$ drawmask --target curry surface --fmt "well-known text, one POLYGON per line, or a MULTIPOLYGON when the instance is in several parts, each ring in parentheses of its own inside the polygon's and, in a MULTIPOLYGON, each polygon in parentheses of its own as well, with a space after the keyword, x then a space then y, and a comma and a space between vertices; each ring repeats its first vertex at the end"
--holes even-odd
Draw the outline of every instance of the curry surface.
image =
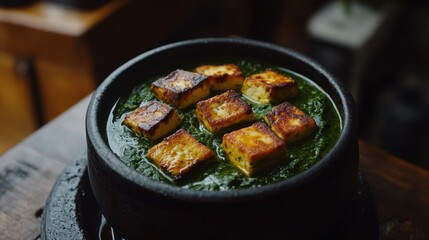
MULTIPOLYGON (((138 136, 122 124, 125 115, 138 107, 141 103, 155 99, 150 90, 150 84, 161 76, 157 76, 152 79, 142 79, 142 85, 138 86, 128 95, 118 100, 112 110, 107 123, 107 133, 110 147, 129 167, 133 168, 142 174, 157 181, 163 182, 195 190, 207 190, 214 191, 256 187, 280 181, 289 178, 306 170, 323 158, 337 142, 342 128, 341 119, 335 105, 327 94, 319 87, 309 79, 286 69, 274 66, 257 63, 250 61, 241 60, 234 63, 239 66, 245 77, 255 73, 261 72, 268 68, 273 69, 285 75, 293 77, 298 83, 299 89, 298 96, 286 100, 302 110, 316 121, 317 127, 315 132, 303 140, 287 147, 287 153, 284 160, 275 167, 262 174, 252 177, 247 177, 235 167, 229 163, 221 147, 222 135, 213 134, 206 130, 195 117, 194 109, 177 110, 183 119, 182 127, 198 140, 212 150, 217 156, 216 162, 197 171, 183 181, 176 182, 160 169, 145 156, 148 149, 157 143, 138 136)), ((274 105, 263 105, 255 103, 243 97, 243 99, 251 105, 257 121, 263 121, 263 117, 274 105)))

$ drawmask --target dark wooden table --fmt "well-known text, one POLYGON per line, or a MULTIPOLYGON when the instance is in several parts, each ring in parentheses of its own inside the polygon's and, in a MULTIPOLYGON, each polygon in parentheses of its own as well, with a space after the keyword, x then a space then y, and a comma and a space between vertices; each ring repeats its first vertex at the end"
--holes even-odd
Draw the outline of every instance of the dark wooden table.
MULTIPOLYGON (((0 239, 36 239, 40 233, 40 216, 49 193, 55 181, 67 163, 81 156, 86 146, 84 121, 86 109, 89 101, 89 96, 65 113, 40 129, 29 137, 6 152, 0 158, 0 239)), ((409 219, 413 225, 425 230, 429 229, 429 171, 423 169, 408 163, 394 156, 364 142, 360 140, 360 167, 372 190, 377 204, 381 221, 393 216, 409 219)))

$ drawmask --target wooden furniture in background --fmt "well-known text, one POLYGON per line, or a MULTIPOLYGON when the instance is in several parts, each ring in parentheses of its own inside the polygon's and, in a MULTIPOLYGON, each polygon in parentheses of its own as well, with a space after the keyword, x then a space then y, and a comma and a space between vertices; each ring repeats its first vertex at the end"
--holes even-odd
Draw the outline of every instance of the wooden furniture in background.
POLYGON ((14 57, 0 52, 0 153, 14 144, 15 144, 35 130, 37 126, 32 108, 31 99, 31 89, 29 85, 29 82, 24 79, 15 71, 16 66, 14 57))
MULTIPOLYGON (((32 102, 35 110, 36 119, 39 125, 54 117, 85 96, 95 88, 96 83, 94 79, 93 62, 88 42, 83 37, 96 27, 100 26, 115 14, 126 6, 129 1, 123 0, 115 0, 94 10, 82 11, 42 1, 27 6, 12 8, 0 8, 0 51, 12 54, 19 64, 23 64, 27 71, 27 76, 31 89, 32 102)), ((11 97, 11 101, 16 100, 11 97)))
POLYGON ((51 119, 91 92, 107 75, 127 60, 137 55, 166 41, 170 33, 189 16, 194 9, 194 1, 187 1, 185 5, 179 1, 169 2, 169 7, 176 10, 164 15, 160 15, 163 11, 165 2, 159 1, 146 1, 112 0, 98 8, 90 10, 81 10, 43 1, 39 1, 28 6, 13 8, 0 8, 0 52, 9 53, 35 69, 35 83, 39 91, 33 95, 33 102, 40 101, 40 106, 34 106, 40 110, 39 122, 42 123, 51 119))
MULTIPOLYGON (((40 234, 40 216, 47 197, 56 179, 67 163, 83 155, 86 147, 84 121, 86 109, 89 101, 89 96, 61 116, 33 134, 0 157, 0 236, 6 239, 34 239, 40 234)), ((390 216, 400 216, 408 218, 418 227, 425 230, 429 229, 429 171, 423 169, 408 163, 360 140, 360 169, 367 180, 373 192, 378 208, 381 221, 390 216)))

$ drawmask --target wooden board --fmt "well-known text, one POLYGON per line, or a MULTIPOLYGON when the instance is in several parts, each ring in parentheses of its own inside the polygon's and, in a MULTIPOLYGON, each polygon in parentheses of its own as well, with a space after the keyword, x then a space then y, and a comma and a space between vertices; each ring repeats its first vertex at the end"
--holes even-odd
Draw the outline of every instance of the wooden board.
POLYGON ((67 162, 72 160, 82 153, 86 146, 84 127, 84 119, 86 107, 89 99, 87 97, 83 102, 70 110, 66 114, 61 116, 36 132, 13 148, 3 154, 0 158, 0 239, 36 239, 40 233, 40 217, 41 211, 52 187, 67 162))
POLYGON ((392 216, 400 216, 406 219, 411 219, 414 224, 421 229, 429 232, 429 171, 402 160, 384 151, 366 143, 360 140, 360 167, 374 194, 378 208, 380 220, 385 220, 392 216))

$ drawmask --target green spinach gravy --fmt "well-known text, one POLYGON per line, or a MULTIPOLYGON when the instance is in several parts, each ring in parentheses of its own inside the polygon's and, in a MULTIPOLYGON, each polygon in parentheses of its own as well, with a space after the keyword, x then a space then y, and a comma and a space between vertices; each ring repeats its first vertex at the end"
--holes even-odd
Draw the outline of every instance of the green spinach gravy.
MULTIPOLYGON (((195 117, 194 108, 178 110, 183 120, 181 127, 185 129, 194 137, 209 148, 217 155, 215 163, 209 165, 182 181, 176 182, 160 169, 146 157, 147 150, 157 143, 136 135, 122 124, 125 115, 140 106, 140 103, 156 99, 150 90, 151 83, 159 77, 150 79, 134 89, 129 95, 119 99, 112 110, 107 123, 107 134, 110 147, 119 157, 127 165, 144 175, 155 180, 190 189, 199 190, 218 191, 256 187, 277 182, 289 178, 306 170, 312 166, 325 156, 335 144, 339 137, 342 127, 341 118, 332 100, 324 91, 309 79, 296 73, 283 68, 257 63, 250 61, 241 60, 234 63, 239 66, 245 77, 255 73, 261 72, 268 68, 273 69, 285 75, 293 77, 298 83, 300 93, 295 97, 286 100, 301 109, 315 120, 317 125, 317 130, 305 139, 293 145, 287 147, 286 160, 281 162, 275 167, 257 176, 247 177, 228 161, 221 147, 222 136, 211 133, 204 128, 195 117)), ((252 107, 257 121, 263 121, 263 117, 274 106, 269 104, 264 105, 255 103, 243 97, 252 107)))

